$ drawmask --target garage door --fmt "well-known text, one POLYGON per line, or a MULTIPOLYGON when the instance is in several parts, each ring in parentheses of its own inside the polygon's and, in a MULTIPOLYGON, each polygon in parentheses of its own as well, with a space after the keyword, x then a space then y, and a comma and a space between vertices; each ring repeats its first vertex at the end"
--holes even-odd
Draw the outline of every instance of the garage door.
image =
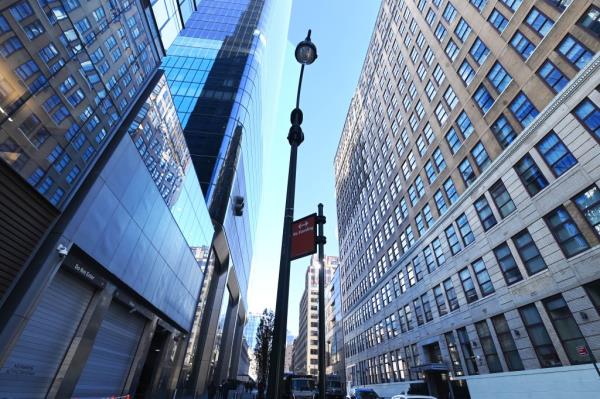
POLYGON ((76 386, 73 396, 82 398, 87 397, 103 397, 123 394, 123 389, 133 361, 146 320, 137 313, 130 313, 128 308, 116 301, 113 301, 102 324, 98 333, 92 350, 76 386))
POLYGON ((59 272, 44 293, 37 307, 6 362, 0 370, 0 398, 43 398, 46 394, 95 290, 67 272, 59 272))

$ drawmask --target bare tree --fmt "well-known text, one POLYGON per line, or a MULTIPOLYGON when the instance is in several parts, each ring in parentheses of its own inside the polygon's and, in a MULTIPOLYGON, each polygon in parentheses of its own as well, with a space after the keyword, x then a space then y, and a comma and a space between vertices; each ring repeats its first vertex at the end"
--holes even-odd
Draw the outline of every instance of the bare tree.
POLYGON ((259 398, 264 397, 264 389, 267 381, 269 369, 269 360, 271 352, 274 329, 274 312, 268 309, 265 309, 262 314, 256 335, 256 344, 254 350, 254 355, 256 363, 257 373, 258 392, 259 398))

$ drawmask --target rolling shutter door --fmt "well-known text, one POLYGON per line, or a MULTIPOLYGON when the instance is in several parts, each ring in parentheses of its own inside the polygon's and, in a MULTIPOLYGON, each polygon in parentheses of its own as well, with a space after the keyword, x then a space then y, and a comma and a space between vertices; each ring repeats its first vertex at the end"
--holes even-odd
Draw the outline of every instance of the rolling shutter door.
POLYGON ((74 391, 73 397, 97 397, 121 395, 129 372, 142 334, 146 319, 135 313, 129 313, 128 308, 113 300, 95 339, 94 345, 74 391))
POLYGON ((67 273, 59 272, 43 294, 41 300, 7 360, 0 370, 0 398, 43 398, 46 394, 84 313, 94 292, 93 288, 67 273))

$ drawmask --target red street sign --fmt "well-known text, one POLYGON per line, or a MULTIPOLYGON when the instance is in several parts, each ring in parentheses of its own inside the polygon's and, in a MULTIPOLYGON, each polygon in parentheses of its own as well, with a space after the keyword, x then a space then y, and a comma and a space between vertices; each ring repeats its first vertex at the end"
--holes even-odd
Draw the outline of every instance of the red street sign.
POLYGON ((578 346, 577 345, 576 350, 579 356, 583 357, 587 357, 589 354, 587 349, 586 346, 578 346))
POLYGON ((315 213, 295 221, 292 224, 292 234, 290 259, 292 260, 316 253, 317 248, 316 237, 317 237, 316 222, 317 215, 315 213))

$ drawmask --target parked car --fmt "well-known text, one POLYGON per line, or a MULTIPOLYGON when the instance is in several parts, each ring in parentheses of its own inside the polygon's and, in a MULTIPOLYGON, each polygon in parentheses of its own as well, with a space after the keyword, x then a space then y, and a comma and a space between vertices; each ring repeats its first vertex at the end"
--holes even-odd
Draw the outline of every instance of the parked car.
POLYGON ((350 398, 353 399, 380 399, 380 397, 373 389, 367 388, 357 388, 351 393, 350 398))
POLYGON ((403 393, 403 394, 396 395, 392 396, 392 399, 436 399, 436 398, 432 396, 420 395, 415 395, 403 393))

